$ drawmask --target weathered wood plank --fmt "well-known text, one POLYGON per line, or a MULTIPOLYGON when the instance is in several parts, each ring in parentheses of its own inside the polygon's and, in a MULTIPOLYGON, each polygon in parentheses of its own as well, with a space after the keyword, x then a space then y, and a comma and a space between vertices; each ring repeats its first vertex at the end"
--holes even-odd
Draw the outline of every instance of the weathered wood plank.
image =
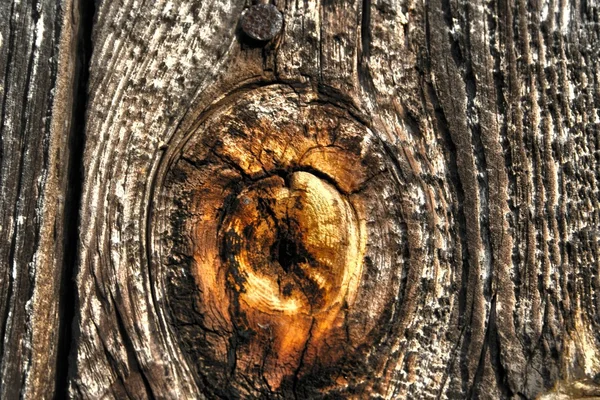
MULTIPOLYGON (((600 372, 598 294, 600 290, 598 156, 598 5, 591 3, 503 1, 275 1, 284 18, 282 33, 266 44, 247 40, 237 25, 246 3, 222 1, 196 3, 181 0, 146 3, 100 1, 94 31, 84 162, 78 292, 80 303, 71 395, 75 397, 296 397, 453 398, 532 398, 553 388, 568 394, 576 381, 585 386, 577 395, 598 393, 591 380, 600 372), (243 309, 254 301, 242 294, 259 289, 228 271, 237 271, 241 251, 225 246, 219 223, 240 235, 234 223, 240 210, 230 202, 247 192, 253 200, 258 182, 273 176, 267 185, 280 194, 290 173, 309 173, 345 192, 340 182, 349 163, 372 178, 350 204, 364 204, 365 241, 356 296, 348 297, 340 323, 333 317, 330 330, 310 325, 306 335, 303 319, 282 320, 272 311, 243 309), (269 347, 282 343, 277 328, 270 339, 260 329, 275 321, 301 334, 305 346, 287 345, 290 357, 274 358, 269 347), (327 146, 339 146, 344 156, 307 165, 300 149, 311 140, 322 156, 327 146), (359 147, 338 121, 350 121, 366 140, 359 147), (332 332, 328 352, 318 345, 317 332, 332 332), (346 336, 334 333, 345 327, 346 336)), ((281 220, 281 199, 269 191, 274 218, 281 220)))
POLYGON ((76 64, 76 48, 79 22, 77 3, 70 1, 45 2, 29 1, 4 1, 0 7, 0 233, 3 238, 0 242, 0 398, 53 398, 56 379, 67 372, 66 354, 58 358, 59 332, 69 328, 70 321, 60 319, 64 314, 59 302, 66 250, 66 196, 76 64))
POLYGON ((164 295, 150 281, 145 237, 154 169, 175 129, 187 113, 198 94, 211 95, 211 87, 230 52, 237 24, 243 5, 237 2, 161 2, 134 3, 101 2, 98 6, 93 39, 94 52, 91 64, 85 159, 85 181, 82 198, 80 272, 78 276, 78 289, 80 298, 77 357, 72 393, 86 398, 111 397, 192 397, 199 391, 167 325, 159 303, 164 295))

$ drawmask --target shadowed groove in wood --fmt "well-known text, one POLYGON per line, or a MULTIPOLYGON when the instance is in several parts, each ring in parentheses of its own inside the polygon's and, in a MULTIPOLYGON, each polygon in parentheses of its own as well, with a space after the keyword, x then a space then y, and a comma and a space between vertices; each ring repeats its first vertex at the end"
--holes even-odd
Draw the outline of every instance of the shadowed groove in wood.
POLYGON ((78 300, 75 282, 77 271, 78 256, 79 216, 81 205, 81 194, 83 182, 83 155, 85 136, 85 118, 88 101, 89 64, 92 52, 92 30, 95 11, 93 2, 83 2, 74 2, 75 8, 73 12, 75 20, 73 24, 79 27, 78 33, 74 38, 76 49, 76 59, 72 92, 73 100, 73 121, 68 144, 69 154, 67 185, 65 196, 65 220, 64 245, 65 249, 64 272, 60 288, 59 341, 57 345, 56 386, 55 398, 68 398, 69 374, 73 372, 74 364, 74 351, 76 338, 73 332, 78 310, 78 300))

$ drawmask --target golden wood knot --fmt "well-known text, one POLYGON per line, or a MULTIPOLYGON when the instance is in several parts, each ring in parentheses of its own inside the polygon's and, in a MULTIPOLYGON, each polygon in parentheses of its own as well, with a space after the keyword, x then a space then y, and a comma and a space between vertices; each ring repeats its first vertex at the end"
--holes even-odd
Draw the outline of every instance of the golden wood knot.
MULTIPOLYGON (((302 98, 289 88, 276 86, 250 92, 225 105, 200 122, 171 164, 163 190, 164 212, 171 225, 166 228, 165 253, 170 255, 169 262, 191 272, 193 287, 187 286, 186 275, 176 268, 168 269, 169 304, 184 347, 199 364, 200 373, 218 386, 237 387, 246 379, 271 390, 284 390, 306 375, 351 358, 358 347, 368 339, 367 334, 377 326, 378 315, 385 305, 383 300, 372 304, 372 314, 365 314, 364 305, 373 302, 363 290, 368 239, 366 197, 372 198, 371 211, 384 215, 388 206, 377 200, 390 179, 377 142, 365 126, 357 122, 342 108, 321 102, 310 92, 302 98)), ((373 271, 384 284, 391 281, 389 270, 373 271)), ((380 292, 391 298, 398 286, 391 284, 380 292)), ((247 393, 263 393, 265 389, 243 387, 247 393)))

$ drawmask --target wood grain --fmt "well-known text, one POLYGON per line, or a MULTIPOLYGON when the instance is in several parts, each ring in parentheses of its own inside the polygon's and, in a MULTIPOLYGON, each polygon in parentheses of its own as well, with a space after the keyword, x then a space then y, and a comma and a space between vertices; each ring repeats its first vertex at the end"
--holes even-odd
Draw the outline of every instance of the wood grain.
MULTIPOLYGON (((600 278, 598 180, 598 7, 594 2, 534 1, 274 1, 284 18, 283 31, 267 44, 248 42, 239 31, 239 18, 247 4, 232 1, 196 2, 99 2, 95 22, 86 131, 80 234, 76 360, 72 370, 71 396, 84 398, 341 397, 352 398, 532 398, 546 394, 598 395, 600 278), (332 215, 342 215, 347 203, 363 209, 354 222, 339 223, 338 238, 365 224, 364 257, 344 255, 354 242, 348 235, 340 253, 322 258, 359 272, 354 297, 340 311, 348 321, 327 320, 317 341, 300 317, 328 307, 344 285, 334 273, 320 298, 305 296, 306 276, 289 293, 302 304, 300 314, 273 313, 278 292, 265 297, 241 290, 249 281, 231 279, 232 263, 244 263, 245 272, 284 266, 270 253, 282 210, 279 194, 295 190, 294 173, 313 174, 304 184, 340 199, 332 215), (366 150, 347 144, 333 160, 326 151, 317 151, 308 167, 292 156, 310 141, 326 148, 329 119, 353 125, 354 137, 370 140, 366 150), (236 251, 217 225, 240 236, 241 225, 260 227, 265 236, 247 236, 236 251), (269 200, 274 217, 256 208, 240 209, 243 198, 269 200), (342 199, 362 185, 361 167, 370 185, 355 201, 342 199), (294 335, 260 329, 274 322, 293 327, 294 335), (319 366, 320 341, 332 343, 319 366), (283 155, 284 141, 291 143, 288 161, 283 155), (337 327, 348 327, 346 337, 337 337, 337 327), (234 298, 242 304, 236 309, 228 304, 234 298), (229 257, 228 267, 216 267, 229 257)), ((273 271, 263 274, 266 281, 292 277, 273 271)), ((294 232, 296 247, 316 232, 312 228, 300 240, 294 232)))
POLYGON ((65 307, 60 303, 62 282, 71 277, 64 274, 69 243, 66 239, 70 213, 66 208, 68 193, 67 184, 70 162, 70 147, 76 79, 76 49, 79 25, 78 3, 70 1, 43 2, 31 1, 4 1, 0 6, 0 232, 2 238, 0 242, 0 398, 21 398, 30 399, 53 398, 56 382, 65 384, 67 368, 66 354, 60 354, 60 334, 70 329, 70 320, 65 318, 65 307))

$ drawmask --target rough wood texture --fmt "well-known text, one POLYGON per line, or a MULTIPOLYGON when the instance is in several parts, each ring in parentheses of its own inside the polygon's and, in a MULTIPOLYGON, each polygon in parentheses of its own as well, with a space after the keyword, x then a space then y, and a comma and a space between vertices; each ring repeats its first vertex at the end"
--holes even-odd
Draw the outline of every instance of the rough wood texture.
POLYGON ((85 180, 82 198, 76 346, 70 393, 77 398, 317 397, 384 398, 532 398, 548 392, 550 396, 600 395, 596 380, 600 371, 600 282, 598 88, 598 6, 593 2, 524 1, 275 1, 285 20, 282 33, 266 45, 250 41, 236 28, 245 3, 236 1, 195 2, 180 0, 148 2, 99 2, 94 31, 84 160, 85 180), (358 248, 351 255, 328 255, 333 271, 361 271, 355 285, 335 274, 321 280, 305 276, 300 255, 315 257, 317 250, 297 251, 307 236, 281 234, 280 192, 325 183, 333 188, 315 191, 330 194, 332 215, 362 203, 358 218, 341 223, 335 238, 345 238, 341 249, 358 248), (299 152, 311 140, 319 150, 334 142, 328 135, 343 120, 372 145, 343 144, 339 149, 349 160, 327 159, 320 150, 307 168, 299 152), (273 236, 248 234, 231 242, 215 222, 238 235, 254 223, 272 224, 273 236), (345 199, 363 169, 371 185, 354 200, 345 199), (304 314, 287 314, 278 306, 287 292, 300 303, 304 314), (276 276, 290 284, 261 297, 255 282, 277 281, 276 276), (243 195, 270 206, 242 211, 243 195), (271 250, 277 240, 286 242, 293 261, 271 250), (334 311, 325 323, 314 322, 313 309, 334 311), (310 297, 306 295, 310 282, 325 282, 310 297), (293 173, 312 174, 304 184, 296 183, 293 173), (280 138, 294 149, 287 160, 280 138), (364 246, 351 232, 361 232, 364 223, 364 246), (258 269, 264 279, 248 280, 258 269), (296 336, 282 333, 287 323, 296 336), (260 331, 277 322, 282 328, 260 331), (288 265, 294 275, 277 269, 288 265), (356 175, 344 173, 349 163, 356 175))
POLYGON ((403 270, 401 263, 378 262, 404 252, 399 235, 381 235, 376 219, 395 220, 401 213, 400 207, 386 199, 400 191, 384 149, 372 132, 346 111, 315 92, 285 85, 269 85, 239 94, 198 125, 180 145, 173 144, 162 162, 167 176, 156 181, 156 198, 152 218, 154 245, 159 254, 151 264, 159 286, 165 290, 173 327, 200 379, 205 383, 202 391, 210 397, 258 397, 266 395, 313 397, 319 393, 314 386, 332 385, 332 371, 336 380, 345 380, 338 373, 343 370, 365 381, 372 370, 365 357, 375 357, 371 343, 387 329, 385 308, 395 301, 403 270), (378 281, 376 303, 369 286, 378 281))
POLYGON ((59 355, 59 333, 68 328, 69 320, 59 321, 64 314, 59 304, 61 287, 64 277, 65 254, 67 178, 69 169, 69 142, 72 118, 78 19, 78 8, 70 1, 43 2, 31 1, 3 1, 0 5, 0 232, 2 239, 0 243, 0 398, 8 399, 21 398, 30 399, 53 398, 56 379, 66 379, 66 354, 59 355))

